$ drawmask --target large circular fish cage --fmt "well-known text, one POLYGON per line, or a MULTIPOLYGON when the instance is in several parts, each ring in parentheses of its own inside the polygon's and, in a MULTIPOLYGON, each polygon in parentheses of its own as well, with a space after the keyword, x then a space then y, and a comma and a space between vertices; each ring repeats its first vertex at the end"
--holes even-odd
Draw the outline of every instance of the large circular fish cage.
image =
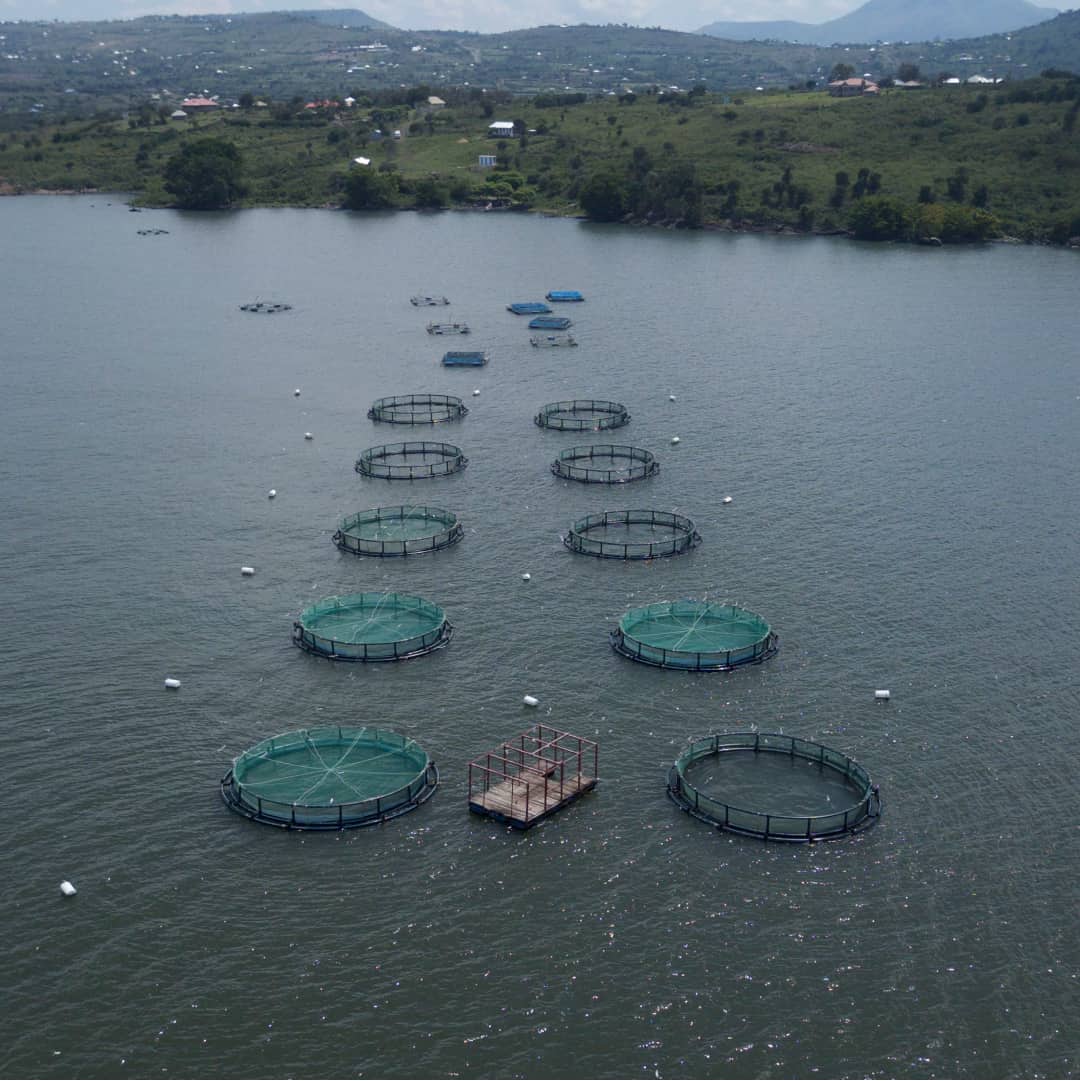
POLYGON ((420 597, 406 594, 372 592, 326 598, 303 610, 293 626, 293 642, 307 652, 333 660, 350 661, 395 661, 420 656, 438 649, 451 639, 453 628, 442 608, 420 597))
POLYGON ((438 769, 419 745, 398 733, 369 727, 329 726, 292 731, 260 742, 238 757, 221 781, 221 794, 227 805, 249 819, 282 827, 307 830, 334 830, 373 825, 415 809, 432 795, 439 781, 438 769))
POLYGON ((436 551, 451 546, 463 538, 463 529, 456 515, 440 508, 412 505, 401 505, 367 509, 344 518, 332 538, 336 546, 343 551, 358 555, 391 556, 406 556, 436 551))
POLYGON ((369 477, 392 480, 414 480, 449 475, 463 470, 469 462, 459 447, 447 443, 431 441, 410 441, 367 448, 354 465, 357 472, 369 477))
POLYGON ((603 512, 586 516, 577 520, 563 539, 566 547, 575 553, 625 560, 644 560, 687 553, 702 541, 691 519, 673 513, 644 509, 603 512))
POLYGON ((461 398, 449 395, 415 394, 379 398, 372 405, 367 414, 373 421, 407 425, 436 424, 462 418, 469 413, 461 398))
POLYGON ((801 842, 838 837, 871 826, 881 814, 880 792, 865 769, 846 755, 817 743, 776 733, 739 732, 708 735, 693 740, 670 768, 667 789, 669 797, 687 813, 722 829, 770 840, 801 842))
POLYGON ((562 451, 551 465, 551 472, 557 476, 585 483, 621 484, 651 476, 659 471, 659 464, 651 452, 637 447, 605 444, 595 444, 570 447, 562 451))
POLYGON ((617 428, 629 422, 630 415, 625 406, 618 402, 590 399, 576 399, 549 403, 543 406, 533 420, 538 426, 551 429, 571 431, 597 431, 617 428))
POLYGON ((733 604, 688 599, 671 602, 659 602, 627 611, 609 638, 616 651, 636 661, 664 668, 698 671, 728 670, 742 665, 762 662, 778 650, 778 637, 762 617, 733 604))

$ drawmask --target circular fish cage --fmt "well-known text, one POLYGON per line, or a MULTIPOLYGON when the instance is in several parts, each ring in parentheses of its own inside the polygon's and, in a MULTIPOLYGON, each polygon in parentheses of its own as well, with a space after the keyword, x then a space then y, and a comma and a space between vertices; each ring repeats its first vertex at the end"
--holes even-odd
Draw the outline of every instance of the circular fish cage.
POLYGON ((292 305, 286 303, 274 302, 257 301, 241 305, 240 310, 244 312, 259 314, 274 314, 292 310, 292 305))
POLYGON ((463 470, 469 462, 460 448, 449 443, 430 441, 409 441, 378 446, 364 450, 355 464, 355 470, 362 475, 389 480, 414 480, 449 475, 463 470))
POLYGON ((331 660, 350 661, 392 661, 408 659, 429 653, 445 645, 451 639, 453 628, 442 608, 420 597, 406 594, 369 592, 323 599, 303 610, 293 626, 293 642, 302 650, 331 660))
POLYGON ((566 547, 573 552, 605 558, 629 560, 644 560, 681 554, 689 551, 702 542, 691 519, 677 514, 646 509, 601 512, 576 520, 563 540, 566 547))
POLYGON ((865 769, 846 755, 817 743, 775 733, 740 732, 715 734, 693 739, 669 770, 667 790, 669 797, 686 812, 721 829, 769 840, 803 842, 849 835, 875 823, 883 808, 878 788, 865 769))
POLYGON ((652 476, 659 471, 659 464, 651 452, 637 447, 604 444, 574 446, 563 450, 551 465, 551 472, 557 476, 586 483, 620 484, 652 476))
POLYGON ((435 424, 462 418, 469 412, 460 397, 434 394, 416 394, 385 397, 375 400, 368 412, 368 417, 373 421, 408 425, 435 424))
POLYGON ((636 661, 664 668, 700 671, 728 670, 742 665, 761 662, 775 654, 778 648, 778 637, 762 617, 733 604, 686 599, 673 602, 660 602, 630 610, 623 615, 617 629, 610 634, 611 644, 616 651, 636 661))
POLYGON ((616 402, 592 399, 576 399, 549 403, 543 406, 534 418, 534 422, 541 427, 558 430, 575 431, 597 431, 617 428, 629 422, 630 415, 625 406, 616 402))
POLYGON ((412 505, 399 505, 364 510, 343 519, 332 538, 335 545, 343 551, 358 555, 391 556, 406 556, 436 551, 451 546, 463 538, 463 529, 456 515, 440 508, 412 505))
POLYGON ((288 732, 258 743, 236 759, 219 786, 226 805, 249 819, 286 828, 309 830, 335 830, 372 825, 411 811, 431 797, 439 781, 438 769, 416 742, 395 732, 365 727, 328 726, 288 732))

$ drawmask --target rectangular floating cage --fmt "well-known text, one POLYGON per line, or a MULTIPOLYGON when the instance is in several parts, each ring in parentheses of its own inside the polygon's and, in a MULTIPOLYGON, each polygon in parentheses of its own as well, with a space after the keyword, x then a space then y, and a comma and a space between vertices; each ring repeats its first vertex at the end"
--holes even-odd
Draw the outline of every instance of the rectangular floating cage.
POLYGON ((451 303, 447 297, 440 295, 433 295, 423 294, 410 297, 410 301, 413 306, 423 307, 424 306, 447 306, 451 303))
POLYGON ((462 366, 469 367, 477 367, 484 366, 487 362, 487 353, 483 351, 448 351, 443 355, 442 362, 443 366, 452 367, 462 366))
POLYGON ((583 302, 585 298, 582 293, 576 290, 551 290, 546 295, 546 299, 551 302, 583 302))
POLYGON ((529 321, 528 326, 530 329, 545 330, 568 330, 572 325, 572 321, 567 317, 551 315, 539 315, 529 321))
POLYGON ((549 334, 533 335, 530 338, 530 343, 533 347, 542 348, 565 347, 573 347, 578 345, 577 340, 569 333, 564 334, 548 333, 549 334))
POLYGON ((550 313, 551 309, 548 305, 542 302, 519 302, 508 304, 508 310, 517 315, 533 315, 550 313))
POLYGON ((467 334, 471 332, 467 323, 461 322, 451 322, 447 323, 429 323, 426 329, 429 334, 434 335, 467 334))
POLYGON ((471 762, 469 766, 469 810, 493 818, 521 830, 529 828, 594 788, 598 781, 598 743, 542 724, 537 724, 471 762))

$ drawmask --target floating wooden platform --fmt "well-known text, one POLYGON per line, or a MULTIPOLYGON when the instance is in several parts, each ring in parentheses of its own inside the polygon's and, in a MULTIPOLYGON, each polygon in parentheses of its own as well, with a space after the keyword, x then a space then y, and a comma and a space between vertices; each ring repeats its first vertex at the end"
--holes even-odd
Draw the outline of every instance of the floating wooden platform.
POLYGON ((593 789, 598 782, 597 769, 598 745, 592 741, 542 725, 537 725, 469 764, 469 807, 472 812, 494 818, 518 829, 527 829, 593 789))

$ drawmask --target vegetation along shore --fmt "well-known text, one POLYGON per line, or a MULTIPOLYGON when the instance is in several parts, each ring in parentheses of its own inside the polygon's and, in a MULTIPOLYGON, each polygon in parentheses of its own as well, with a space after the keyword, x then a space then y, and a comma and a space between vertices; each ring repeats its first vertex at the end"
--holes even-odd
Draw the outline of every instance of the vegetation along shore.
MULTIPOLYGON (((847 232, 859 238, 951 243, 1011 237, 1028 241, 1080 245, 1080 75, 1049 69, 1036 78, 971 84, 924 80, 909 66, 906 79, 883 79, 875 92, 841 96, 820 87, 726 94, 698 85, 686 91, 657 87, 599 95, 583 92, 543 93, 524 98, 498 90, 420 86, 359 92, 339 98, 270 100, 251 93, 187 110, 146 103, 126 111, 34 124, 0 133, 0 192, 112 190, 132 193, 136 205, 199 208, 262 206, 340 206, 348 209, 465 207, 524 210, 690 228, 785 229, 803 232, 847 232)), ((838 64, 832 76, 855 75, 838 64)))

